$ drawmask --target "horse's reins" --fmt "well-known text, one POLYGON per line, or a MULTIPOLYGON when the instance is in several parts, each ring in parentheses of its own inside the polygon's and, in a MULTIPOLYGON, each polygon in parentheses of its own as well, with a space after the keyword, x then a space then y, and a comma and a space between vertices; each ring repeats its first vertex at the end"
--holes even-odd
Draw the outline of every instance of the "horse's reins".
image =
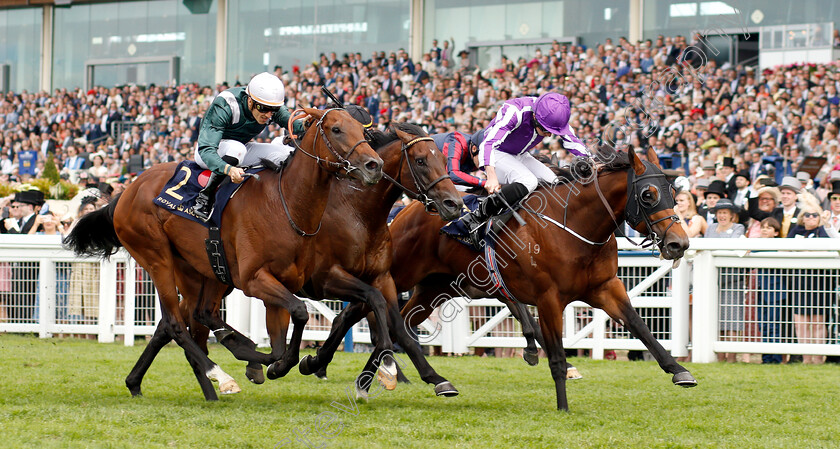
MULTIPOLYGON (((323 129, 323 122, 326 117, 333 109, 327 109, 316 124, 319 134, 324 141, 327 147, 338 160, 338 162, 334 162, 308 152, 301 147, 294 138, 291 139, 297 149, 316 161, 317 165, 321 168, 325 168, 322 162, 328 165, 326 167, 333 167, 339 170, 344 170, 347 175, 358 169, 350 163, 348 159, 358 146, 367 142, 364 138, 353 145, 350 151, 343 157, 333 148, 329 139, 323 129)), ((313 233, 308 233, 303 230, 294 222, 282 191, 282 171, 286 164, 280 166, 278 180, 278 188, 282 205, 285 213, 290 224, 297 234, 303 237, 309 237, 317 235, 322 226, 323 214, 317 228, 313 233)), ((307 115, 301 110, 295 110, 289 119, 288 126, 290 132, 290 136, 293 135, 293 124, 297 116, 302 115, 307 115)))
MULTIPOLYGON (((434 205, 434 201, 429 198, 428 193, 435 185, 446 179, 450 178, 449 174, 442 175, 425 187, 415 171, 410 160, 408 160, 408 167, 418 192, 415 192, 409 189, 394 178, 383 172, 383 177, 399 188, 410 198, 419 201, 423 203, 427 211, 431 211, 431 207, 434 205)), ((404 160, 410 159, 407 153, 408 149, 417 142, 426 141, 435 141, 430 137, 418 137, 408 142, 402 144, 400 160, 397 173, 401 173, 401 168, 404 160)))

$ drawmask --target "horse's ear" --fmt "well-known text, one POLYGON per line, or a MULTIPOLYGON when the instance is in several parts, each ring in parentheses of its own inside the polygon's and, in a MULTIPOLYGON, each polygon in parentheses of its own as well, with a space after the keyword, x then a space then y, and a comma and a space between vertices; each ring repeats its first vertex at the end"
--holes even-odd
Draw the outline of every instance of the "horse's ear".
POLYGON ((395 132, 398 137, 404 142, 406 142, 412 140, 415 136, 402 130, 397 126, 392 126, 392 128, 395 132))
POLYGON ((303 109, 308 115, 312 117, 316 120, 320 120, 322 116, 323 116, 325 111, 317 109, 311 108, 303 108, 303 109))
POLYGON ((660 162, 659 161, 658 156, 652 147, 648 146, 647 151, 647 159, 654 164, 660 168, 661 168, 660 162))
POLYGON ((628 157, 636 175, 641 176, 646 170, 644 165, 640 158, 637 155, 635 151, 632 147, 628 146, 628 157))

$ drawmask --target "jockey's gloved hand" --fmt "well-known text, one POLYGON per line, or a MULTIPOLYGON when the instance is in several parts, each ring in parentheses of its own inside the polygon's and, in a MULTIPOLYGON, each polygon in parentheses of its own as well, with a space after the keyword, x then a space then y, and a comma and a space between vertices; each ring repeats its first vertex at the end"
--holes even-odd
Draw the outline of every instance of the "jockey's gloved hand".
POLYGON ((583 179, 587 179, 591 177, 594 172, 594 168, 592 159, 587 157, 579 157, 574 158, 571 163, 569 168, 573 173, 576 177, 583 179))

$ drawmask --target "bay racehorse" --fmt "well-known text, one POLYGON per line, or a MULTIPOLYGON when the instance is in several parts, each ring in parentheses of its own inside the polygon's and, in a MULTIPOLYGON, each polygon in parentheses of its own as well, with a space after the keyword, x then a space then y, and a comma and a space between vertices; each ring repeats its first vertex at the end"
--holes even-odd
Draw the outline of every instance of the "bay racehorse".
POLYGON ((399 291, 415 290, 412 297, 402 310, 407 326, 414 326, 426 319, 433 309, 453 297, 465 297, 468 287, 497 294, 490 268, 497 270, 510 293, 519 301, 537 307, 542 334, 556 391, 557 409, 568 410, 566 391, 566 363, 562 340, 563 312, 568 303, 578 300, 602 309, 614 320, 622 324, 649 349, 663 370, 673 375, 672 382, 683 387, 695 386, 697 380, 658 343, 631 304, 625 286, 617 276, 617 245, 613 233, 623 220, 655 242, 664 258, 676 260, 681 258, 690 243, 673 210, 674 202, 672 187, 667 181, 652 150, 647 151, 648 161, 642 162, 634 152, 617 152, 605 145, 599 153, 609 161, 581 179, 540 188, 523 203, 524 227, 512 219, 498 235, 498 261, 492 265, 480 254, 450 238, 440 235, 443 220, 423 214, 419 207, 410 206, 397 215, 390 227, 394 245, 394 261, 391 272, 399 291))
MULTIPOLYGON (((263 300, 268 310, 287 309, 295 325, 291 343, 282 354, 277 347, 269 354, 258 352, 251 341, 211 314, 198 314, 202 324, 213 330, 218 340, 232 351, 237 358, 266 365, 278 375, 283 375, 298 363, 300 339, 308 316, 305 304, 294 295, 312 274, 316 259, 313 235, 320 227, 331 185, 338 176, 355 178, 368 186, 380 181, 382 161, 365 140, 362 126, 343 109, 303 109, 312 121, 295 156, 288 160, 282 177, 278 171, 264 170, 260 179, 246 182, 230 201, 222 216, 221 234, 233 284, 247 295, 263 300)), ((176 164, 171 163, 154 166, 142 174, 126 191, 107 206, 81 218, 64 243, 78 255, 109 256, 122 245, 151 276, 160 297, 163 319, 155 334, 165 334, 182 347, 207 400, 217 399, 211 380, 219 380, 222 393, 237 392, 239 387, 211 361, 189 334, 179 309, 178 289, 185 298, 214 298, 222 295, 231 288, 217 280, 210 265, 204 243, 209 233, 202 225, 171 213, 155 205, 153 201, 174 173, 176 164)), ((133 395, 139 395, 142 375, 134 370, 125 382, 133 395)), ((153 339, 156 344, 147 346, 141 359, 153 357, 168 339, 153 339)), ((387 326, 378 328, 387 336, 387 326)))
MULTIPOLYGON (((392 339, 409 349, 408 354, 420 371, 422 379, 433 384, 438 395, 453 395, 458 393, 449 382, 434 371, 403 326, 393 281, 389 273, 392 255, 390 236, 386 222, 391 206, 403 192, 438 212, 443 219, 450 220, 457 218, 463 205, 461 198, 447 174, 445 163, 431 138, 416 125, 395 124, 391 133, 374 132, 370 143, 384 161, 382 170, 387 181, 365 189, 360 189, 352 183, 333 183, 323 220, 323 226, 315 241, 317 260, 313 273, 301 292, 314 299, 332 298, 364 304, 367 309, 387 304, 387 316, 392 339)), ((184 319, 194 321, 190 328, 196 341, 205 349, 209 329, 191 319, 206 313, 218 314, 223 290, 206 291, 217 295, 200 306, 190 297, 181 302, 184 319)), ((316 357, 307 356, 301 361, 300 369, 303 374, 311 374, 328 363, 344 334, 332 333, 316 357), (324 352, 325 347, 333 350, 324 352)), ((278 309, 275 316, 266 318, 271 344, 275 348, 285 346, 289 320, 288 311, 278 309)), ((356 383, 359 394, 364 397, 375 370, 374 362, 388 355, 374 352, 356 383)), ((156 334, 150 345, 158 346, 166 343, 165 336, 156 334)), ((396 372, 380 377, 391 386, 396 372)), ((343 312, 336 319, 334 326, 341 326, 346 316, 343 312)), ((252 362, 247 373, 252 380, 255 368, 252 362)), ((147 367, 139 362, 135 369, 144 372, 147 367)), ((143 363, 152 363, 150 358, 143 363)))

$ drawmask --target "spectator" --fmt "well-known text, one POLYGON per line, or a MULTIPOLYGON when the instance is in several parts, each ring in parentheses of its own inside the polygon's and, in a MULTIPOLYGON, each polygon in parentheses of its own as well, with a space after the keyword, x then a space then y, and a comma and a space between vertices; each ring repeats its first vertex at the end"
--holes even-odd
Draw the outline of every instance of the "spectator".
MULTIPOLYGON (((738 341, 744 329, 744 302, 742 280, 737 269, 721 268, 719 291, 719 304, 720 310, 719 319, 721 336, 724 341, 738 341)), ((705 234, 705 238, 738 238, 744 236, 745 227, 737 222, 739 208, 733 204, 731 200, 723 198, 717 201, 712 210, 716 217, 716 222, 709 225, 705 234)), ((736 353, 718 353, 718 361, 736 362, 736 353)))
MULTIPOLYGON (((757 272, 756 287, 758 299, 758 318, 763 343, 781 343, 781 315, 780 310, 785 301, 785 288, 784 283, 785 277, 779 275, 779 269, 771 268, 758 268, 757 272)), ((768 217, 760 222, 760 238, 778 238, 781 230, 781 225, 774 217, 768 217)), ((782 356, 778 354, 762 354, 762 364, 782 364, 782 356)))
POLYGON ((676 195, 676 204, 675 211, 687 235, 691 237, 703 236, 707 228, 707 224, 704 218, 698 214, 693 196, 690 192, 682 191, 676 195))
MULTIPOLYGON (((772 214, 780 200, 781 194, 778 188, 774 187, 762 187, 755 193, 756 201, 753 202, 751 207, 756 207, 765 213, 772 214)), ((762 228, 764 221, 762 220, 753 219, 749 226, 747 233, 747 237, 752 238, 762 237, 762 228)))
MULTIPOLYGON (((809 269, 794 269, 791 287, 794 307, 793 316, 796 336, 799 343, 825 344, 827 334, 825 312, 831 301, 835 286, 833 280, 825 270, 809 269)), ((822 212, 815 200, 803 206, 802 210, 798 216, 797 225, 790 230, 787 238, 828 238, 829 234, 824 227, 821 218, 822 212)), ((820 364, 824 362, 824 355, 803 355, 803 364, 820 364)))
POLYGON ((774 208, 772 212, 768 212, 759 207, 758 202, 758 198, 750 198, 748 202, 749 206, 749 216, 754 219, 759 221, 771 216, 781 223, 782 227, 780 233, 781 238, 786 237, 791 227, 796 225, 800 211, 796 205, 797 195, 802 189, 800 181, 793 177, 788 176, 783 178, 782 184, 779 187, 781 204, 774 208))
MULTIPOLYGON (((71 324, 95 324, 98 317, 99 299, 99 263, 89 262, 74 262, 71 266, 67 312, 71 324)), ((75 225, 82 217, 95 210, 96 197, 84 197, 79 208, 77 217, 73 224, 75 225)))

